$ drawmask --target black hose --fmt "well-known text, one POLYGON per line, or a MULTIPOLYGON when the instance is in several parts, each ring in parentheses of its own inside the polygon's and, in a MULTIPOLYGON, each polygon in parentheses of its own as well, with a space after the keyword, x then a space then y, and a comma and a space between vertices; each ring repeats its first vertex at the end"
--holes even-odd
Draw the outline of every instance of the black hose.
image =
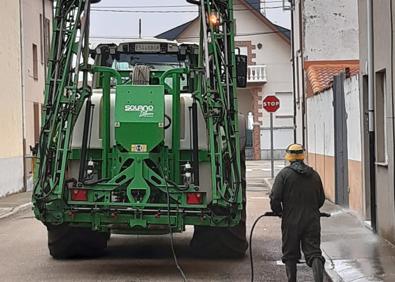
POLYGON ((262 218, 270 216, 280 216, 272 212, 266 212, 266 213, 258 217, 255 221, 253 225, 250 233, 249 242, 249 253, 250 257, 251 275, 251 282, 255 281, 254 280, 254 267, 253 256, 252 239, 254 230, 257 224, 262 218))
POLYGON ((165 181, 166 193, 167 198, 168 216, 168 225, 170 237, 170 241, 171 249, 174 261, 177 269, 182 277, 183 281, 185 282, 187 281, 186 276, 183 270, 179 264, 178 261, 174 246, 174 240, 172 228, 171 223, 171 219, 170 214, 171 212, 170 195, 168 183, 162 169, 159 165, 158 168, 162 177, 165 181))
POLYGON ((165 113, 165 117, 168 121, 169 122, 168 125, 165 125, 164 128, 166 130, 171 127, 172 122, 171 118, 167 115, 165 113))
POLYGON ((198 0, 186 0, 186 2, 191 3, 189 4, 199 5, 202 3, 198 0))
POLYGON ((99 184, 110 180, 109 178, 105 178, 103 179, 99 179, 95 181, 87 182, 89 181, 84 181, 81 183, 85 186, 91 186, 99 184))
MULTIPOLYGON (((250 257, 251 275, 251 282, 255 281, 254 280, 254 269, 253 252, 252 243, 253 233, 255 228, 257 224, 262 218, 267 217, 280 217, 282 216, 273 212, 266 212, 266 213, 258 217, 255 221, 251 229, 249 240, 249 253, 250 257)), ((331 217, 331 214, 327 213, 320 213, 320 217, 331 217)))

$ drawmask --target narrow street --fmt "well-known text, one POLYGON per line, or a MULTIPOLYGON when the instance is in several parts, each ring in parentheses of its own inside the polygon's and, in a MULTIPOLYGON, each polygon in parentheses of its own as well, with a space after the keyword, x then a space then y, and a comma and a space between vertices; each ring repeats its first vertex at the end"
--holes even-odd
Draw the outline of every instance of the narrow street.
MULTIPOLYGON (((59 261, 53 260, 49 255, 47 249, 46 231, 41 223, 34 219, 30 210, 0 221, 0 254, 0 271, 2 281, 181 281, 171 256, 168 236, 149 237, 145 236, 129 236, 113 235, 110 241, 107 255, 99 259, 59 261)), ((176 251, 181 265, 189 281, 250 281, 250 264, 248 254, 243 260, 203 260, 192 257, 188 245, 193 233, 191 229, 184 233, 175 235, 175 241, 176 251)), ((262 222, 257 226, 253 242, 255 265, 256 281, 286 281, 285 269, 279 262, 281 257, 280 220, 275 218, 268 218, 266 222, 262 222)), ((257 162, 249 162, 247 170, 248 184, 248 233, 255 218, 268 209, 268 188, 264 183, 264 178, 270 174, 269 163, 257 162)), ((310 268, 300 264, 298 276, 299 281, 312 281, 310 268)), ((277 169, 281 168, 282 163, 275 164, 277 169)))

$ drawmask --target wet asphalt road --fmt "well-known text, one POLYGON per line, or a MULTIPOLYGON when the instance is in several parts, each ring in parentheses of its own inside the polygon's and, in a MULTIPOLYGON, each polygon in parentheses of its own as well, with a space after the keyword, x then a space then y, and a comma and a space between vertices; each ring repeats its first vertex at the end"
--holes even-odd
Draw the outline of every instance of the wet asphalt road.
MULTIPOLYGON (((113 235, 109 243, 107 255, 101 258, 92 260, 80 260, 58 261, 54 260, 49 256, 46 244, 46 231, 43 225, 35 219, 29 210, 13 217, 0 221, 0 281, 182 281, 172 259, 168 236, 129 236, 113 235)), ((185 233, 175 235, 175 247, 180 263, 189 281, 250 281, 250 271, 249 256, 239 260, 205 260, 194 258, 189 249, 189 241, 192 236, 193 229, 189 228, 185 233)), ((254 237, 255 281, 286 281, 284 266, 279 265, 278 261, 281 257, 280 220, 275 218, 269 218, 257 226, 254 237)), ((264 185, 263 178, 271 172, 260 162, 249 162, 248 167, 248 231, 257 216, 268 209, 268 188, 264 185)), ((298 269, 298 281, 313 281, 311 270, 302 264, 298 269)))

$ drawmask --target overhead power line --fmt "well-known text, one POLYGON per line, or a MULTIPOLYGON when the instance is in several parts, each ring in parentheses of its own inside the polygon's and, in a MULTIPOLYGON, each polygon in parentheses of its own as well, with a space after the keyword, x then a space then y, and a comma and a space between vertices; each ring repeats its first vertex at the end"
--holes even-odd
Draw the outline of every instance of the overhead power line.
MULTIPOLYGON (((112 9, 102 9, 92 8, 91 12, 101 12, 120 13, 159 13, 163 14, 168 13, 196 13, 199 11, 195 10, 140 10, 112 9)), ((278 6, 274 7, 267 7, 264 9, 279 9, 284 7, 282 6, 278 6)), ((232 11, 251 11, 251 9, 235 9, 232 11)))
MULTIPOLYGON (((131 6, 133 5, 125 6, 94 6, 94 9, 125 9, 144 8, 185 8, 185 7, 189 8, 195 6, 191 4, 188 5, 141 5, 131 6)), ((249 2, 251 4, 266 4, 283 3, 283 1, 281 0, 271 0, 267 1, 263 1, 249 2)), ((235 6, 245 6, 242 4, 235 4, 235 6)))
MULTIPOLYGON (((89 38, 94 39, 100 39, 127 40, 139 39, 139 36, 124 37, 110 36, 92 36, 89 38)), ((251 36, 263 35, 282 34, 282 32, 278 31, 271 31, 269 32, 262 32, 250 33, 246 33, 236 34, 236 37, 251 36)), ((187 37, 182 37, 182 39, 196 39, 201 38, 198 36, 185 36, 187 37)), ((153 36, 149 36, 145 38, 151 38, 157 36, 155 35, 153 36)))

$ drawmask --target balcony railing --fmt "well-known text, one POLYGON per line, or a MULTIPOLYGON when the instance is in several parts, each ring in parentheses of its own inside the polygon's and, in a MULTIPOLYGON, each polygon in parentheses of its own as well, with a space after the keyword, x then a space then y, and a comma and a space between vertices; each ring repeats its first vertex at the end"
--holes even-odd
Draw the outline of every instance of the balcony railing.
POLYGON ((267 82, 267 78, 266 65, 251 65, 249 66, 248 67, 248 71, 247 82, 250 83, 265 83, 267 82))

